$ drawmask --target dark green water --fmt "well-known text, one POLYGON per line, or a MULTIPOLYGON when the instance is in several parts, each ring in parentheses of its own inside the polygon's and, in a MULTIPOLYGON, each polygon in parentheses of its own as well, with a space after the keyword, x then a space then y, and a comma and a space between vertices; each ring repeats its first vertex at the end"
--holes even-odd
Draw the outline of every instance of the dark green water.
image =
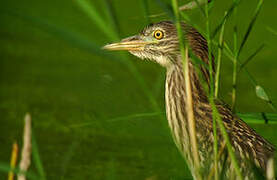
MULTIPOLYGON (((97 55, 87 46, 79 46, 80 42, 87 42, 95 44, 99 48, 111 41, 77 5, 74 1, 48 1, 42 2, 31 0, 24 1, 10 1, 0 2, 0 129, 0 163, 9 163, 11 147, 15 139, 21 144, 24 114, 29 111, 33 118, 34 132, 47 179, 178 179, 191 178, 187 168, 172 141, 164 114, 141 117, 117 118, 136 114, 156 112, 134 76, 123 62, 97 55), (80 34, 84 38, 75 40, 64 32, 72 32, 74 36, 80 34), (54 28, 62 29, 62 32, 54 28)), ((277 70, 277 48, 276 44, 277 36, 267 30, 267 27, 277 30, 276 12, 277 0, 266 0, 253 30, 241 55, 241 62, 253 52, 258 46, 265 42, 265 48, 247 66, 256 79, 266 90, 273 102, 277 103, 277 87, 276 82, 277 70)), ((114 5, 119 22, 121 38, 137 33, 147 24, 143 12, 142 1, 114 0, 114 5)), ((157 65, 147 61, 143 62, 131 56, 132 61, 158 104, 160 111, 164 111, 164 87, 163 83, 165 70, 157 65)), ((241 72, 238 77, 238 99, 237 110, 244 113, 255 112, 272 112, 269 106, 261 100, 256 98, 254 89, 245 75, 241 72)), ((258 1, 242 1, 238 9, 238 29, 240 42, 245 32, 258 1)), ((223 65, 220 94, 225 101, 230 103, 230 97, 232 77, 232 62, 223 56, 223 65)), ((277 125, 252 125, 257 131, 277 146, 276 129, 277 125)), ((211 13, 212 28, 218 24, 230 3, 215 1, 215 6, 211 13)), ((199 27, 205 28, 205 20, 198 9, 188 14, 199 27)), ((226 25, 226 41, 232 44, 233 26, 231 22, 226 25)), ((97 8, 101 15, 105 14, 105 4, 100 1, 91 1, 97 8)), ((153 14, 161 12, 161 8, 153 1, 149 1, 149 7, 153 14)), ((6 179, 6 173, 0 172, 0 179, 6 179)), ((162 17, 153 19, 159 21, 168 18, 162 17)), ((31 170, 37 172, 33 165, 31 170)), ((110 53, 114 56, 119 53, 110 53)))

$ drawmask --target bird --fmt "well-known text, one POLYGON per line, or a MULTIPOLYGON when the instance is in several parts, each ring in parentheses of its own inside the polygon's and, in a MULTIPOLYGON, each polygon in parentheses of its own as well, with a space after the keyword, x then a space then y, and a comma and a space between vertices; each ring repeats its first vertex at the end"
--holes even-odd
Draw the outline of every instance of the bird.
MULTIPOLYGON (((119 42, 105 45, 103 49, 114 51, 127 51, 141 59, 146 59, 157 63, 166 69, 165 92, 165 103, 166 115, 168 122, 174 141, 185 160, 189 168, 194 179, 197 179, 197 173, 200 172, 203 178, 208 179, 214 176, 214 158, 213 147, 215 138, 213 132, 213 111, 209 99, 207 91, 201 79, 201 75, 206 83, 210 83, 209 69, 205 65, 209 65, 209 51, 206 39, 192 26, 184 22, 180 22, 184 40, 190 49, 188 57, 189 67, 189 74, 193 103, 192 107, 194 116, 196 133, 196 140, 198 148, 200 171, 196 169, 191 147, 192 147, 189 130, 186 106, 186 85, 184 77, 182 56, 181 56, 179 39, 175 23, 171 21, 160 21, 162 22, 152 23, 148 25, 141 31, 137 34, 123 39, 119 42), (197 70, 197 66, 192 60, 193 54, 203 62, 197 70)), ((258 134, 232 111, 226 103, 219 99, 215 99, 215 105, 224 125, 230 141, 234 153, 239 165, 239 169, 244 179, 256 179, 254 168, 258 170, 263 177, 265 177, 269 159, 273 159, 275 148, 271 143, 258 134)), ((236 174, 226 147, 226 143, 220 130, 218 130, 217 137, 219 154, 217 163, 217 167, 219 174, 222 179, 240 179, 236 174)))

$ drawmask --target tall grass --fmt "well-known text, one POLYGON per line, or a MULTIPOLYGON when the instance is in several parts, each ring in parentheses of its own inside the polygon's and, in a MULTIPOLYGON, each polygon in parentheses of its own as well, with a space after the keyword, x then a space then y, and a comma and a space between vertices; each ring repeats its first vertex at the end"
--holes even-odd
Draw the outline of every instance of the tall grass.
POLYGON ((28 113, 25 117, 25 121, 26 123, 24 128, 23 141, 24 143, 21 151, 21 160, 19 165, 17 166, 14 161, 11 166, 4 164, 0 164, 0 171, 9 172, 10 172, 14 173, 18 175, 18 179, 25 179, 26 177, 31 180, 46 180, 46 176, 40 156, 35 138, 34 132, 32 131, 31 124, 30 116, 28 113), (38 175, 37 175, 28 169, 29 167, 33 162, 35 166, 38 173, 38 175))
MULTIPOLYGON (((221 29, 219 37, 218 47, 217 60, 216 72, 215 79, 215 93, 214 95, 216 99, 218 97, 219 87, 220 76, 221 66, 222 53, 223 45, 224 28, 225 27, 226 19, 223 19, 223 23, 221 29)), ((227 13, 226 11, 225 15, 227 13)))
MULTIPOLYGON (((234 28, 234 55, 233 64, 234 64, 233 68, 233 72, 232 97, 232 110, 234 111, 235 109, 237 89, 237 78, 238 72, 237 74, 238 63, 238 59, 243 48, 250 34, 253 29, 254 24, 258 16, 262 6, 263 2, 263 0, 259 0, 259 3, 258 3, 253 17, 252 17, 244 36, 239 48, 237 48, 238 39, 237 36, 237 22, 234 28)), ((236 7, 235 9, 235 16, 236 22, 237 20, 236 14, 236 7)), ((233 0, 235 1, 237 0, 233 0)))
MULTIPOLYGON (((237 12, 237 7, 235 7, 234 10, 234 15, 233 13, 235 24, 233 28, 234 33, 233 34, 233 46, 234 52, 233 67, 232 84, 232 103, 231 108, 234 113, 235 111, 236 100, 237 84, 237 70, 238 64, 237 66, 238 56, 238 49, 237 45, 238 41, 238 29, 237 25, 238 21, 237 12)), ((233 0, 234 3, 238 2, 236 1, 238 0, 233 0)))
POLYGON ((186 42, 184 45, 184 41, 183 30, 181 26, 180 21, 179 8, 177 0, 172 0, 172 4, 175 16, 175 22, 177 30, 179 40, 180 48, 181 55, 183 63, 183 70, 185 82, 186 94, 186 107, 187 115, 189 130, 190 141, 192 146, 192 150, 193 158, 195 169, 196 174, 195 175, 197 179, 201 180, 202 179, 199 169, 200 171, 200 164, 198 150, 196 135, 195 121, 194 116, 193 103, 191 85, 191 81, 189 69, 188 49, 188 45, 186 42))
MULTIPOLYGON (((216 84, 214 84, 213 75, 212 60, 211 51, 209 51, 209 56, 210 64, 209 62, 210 80, 210 101, 213 111, 213 128, 215 141, 214 144, 215 173, 215 179, 218 179, 218 174, 216 164, 217 166, 217 152, 218 154, 217 145, 217 137, 216 126, 217 128, 216 122, 218 122, 220 129, 226 143, 229 154, 236 173, 239 178, 243 179, 234 153, 227 133, 224 127, 223 123, 214 103, 214 94, 216 98, 218 94, 218 89, 220 66, 221 53, 223 46, 223 35, 224 25, 229 14, 227 12, 219 26, 221 29, 221 33, 219 38, 218 49, 218 63, 216 75, 216 84)), ((234 41, 234 50, 232 58, 233 62, 233 76, 232 99, 232 109, 235 110, 236 99, 237 87, 237 77, 238 59, 241 52, 247 40, 259 13, 263 2, 264 1, 260 0, 255 11, 253 18, 252 18, 245 34, 239 48, 237 47, 238 39, 237 25, 234 26, 234 35, 233 33, 234 41)), ((205 36, 207 40, 209 49, 211 50, 212 40, 210 35, 209 18, 209 11, 208 4, 206 4, 205 7, 206 27, 206 31, 205 36)), ((268 97, 261 87, 260 92, 261 93, 257 93, 257 85, 256 87, 256 92, 258 97, 261 96, 265 101, 269 101, 268 97)), ((236 5, 240 2, 235 0, 229 11, 229 12, 234 11, 235 20, 236 18, 237 10, 236 5)), ((259 52, 260 47, 246 62, 242 68, 250 61, 255 54, 259 52)), ((203 11, 197 0, 195 1, 201 10, 203 13, 203 11)), ((177 25, 177 31, 178 29, 178 23, 177 25)))
POLYGON ((36 137, 33 131, 32 136, 32 158, 37 171, 39 175, 41 180, 46 180, 46 174, 43 166, 43 162, 42 162, 38 147, 36 139, 36 137))
MULTIPOLYGON (((212 41, 210 33, 209 16, 208 5, 207 3, 205 7, 206 25, 206 37, 208 45, 209 53, 208 58, 209 56, 209 61, 210 81, 210 89, 209 100, 212 107, 213 114, 213 118, 214 148, 214 158, 215 164, 218 164, 217 163, 217 153, 218 155, 217 146, 218 148, 217 139, 217 133, 216 131, 217 127, 217 123, 222 134, 227 147, 228 153, 230 157, 232 164, 239 179, 243 179, 239 168, 238 163, 232 148, 228 135, 221 118, 217 109, 215 105, 214 98, 214 85, 213 74, 213 70, 212 63, 213 65, 211 52, 212 46, 212 41)), ((215 165, 215 179, 218 179, 218 174, 216 165, 215 165)), ((221 22, 223 23, 219 23, 224 25, 225 22, 221 22)))
MULTIPOLYGON (((90 3, 86 0, 77 0, 76 2, 79 6, 88 16, 92 21, 96 23, 100 30, 102 30, 106 35, 106 36, 112 38, 110 39, 114 41, 118 41, 120 40, 119 36, 116 32, 115 29, 119 29, 119 27, 107 27, 107 24, 108 24, 113 24, 118 26, 117 20, 116 20, 114 16, 107 18, 106 19, 99 14, 97 9, 94 7, 92 3, 90 3), (108 19, 111 22, 107 23, 107 21, 108 19)), ((126 55, 127 54, 121 54, 121 59, 123 59, 123 61, 122 61, 127 67, 133 75, 139 84, 145 94, 148 98, 153 107, 154 110, 157 111, 160 109, 156 100, 152 93, 147 86, 143 77, 139 72, 134 64, 126 55)), ((114 14, 111 12, 109 13, 108 13, 110 16, 114 14)), ((111 8, 107 8, 109 12, 110 10, 111 11, 111 8)), ((111 1, 108 3, 107 4, 111 4, 111 1)))
MULTIPOLYGON (((209 61, 210 83, 210 88, 209 99, 212 107, 213 113, 213 122, 214 144, 214 160, 215 168, 214 166, 215 174, 215 179, 218 179, 218 172, 217 161, 218 153, 217 146, 218 148, 217 139, 217 131, 216 133, 217 126, 217 122, 219 125, 219 129, 220 129, 226 143, 229 154, 230 157, 236 173, 240 179, 243 179, 241 173, 239 169, 238 163, 236 159, 227 133, 215 104, 214 99, 215 92, 214 89, 214 81, 213 70, 212 63, 213 65, 212 58, 211 50, 212 40, 210 34, 209 17, 209 13, 208 2, 205 6, 204 13, 202 9, 202 11, 204 14, 206 18, 206 33, 205 33, 209 49, 209 55, 208 55, 210 62, 209 61)), ((199 165, 198 153, 193 151, 198 150, 194 147, 193 143, 196 143, 196 139, 195 132, 190 134, 191 139, 192 137, 192 149, 194 160, 196 165, 199 165)), ((176 25, 179 37, 179 38, 183 39, 183 35, 179 32, 182 31, 179 24, 177 23, 176 25)), ((179 21, 179 17, 176 9, 176 2, 172 1, 173 7, 175 11, 175 16, 177 16, 177 21, 179 21)), ((185 49, 181 39, 180 42, 181 54, 184 54, 181 49, 185 49)), ((192 112, 193 114, 193 109, 188 109, 187 113, 192 112)), ((200 3, 196 0, 197 5, 201 9, 200 3)), ((190 120, 188 116, 189 123, 193 122, 194 124, 194 119, 190 120)), ((224 26, 226 19, 224 18, 222 24, 224 28, 224 26)), ((197 173, 197 178, 198 178, 202 177, 200 176, 202 175, 197 173)), ((186 72, 186 68, 185 71, 187 78, 189 78, 188 74, 186 72)), ((221 68, 217 68, 218 72, 221 68)), ((195 127, 191 129, 195 131, 195 127)), ((186 61, 184 61, 184 64, 186 64, 186 61)), ((188 83, 186 83, 186 86, 188 86, 188 83)), ((221 34, 221 40, 222 38, 223 34, 222 36, 221 34)), ((222 44, 222 39, 220 43, 222 44)), ((218 48, 222 48, 222 46, 218 48)), ((196 168, 200 168, 198 167, 196 166, 196 168)))
MULTIPOLYGON (((217 60, 218 65, 216 69, 216 75, 214 81, 212 73, 210 74, 211 82, 211 88, 209 97, 213 111, 213 131, 215 139, 214 146, 214 156, 215 164, 218 160, 217 135, 217 126, 223 135, 228 149, 229 155, 234 165, 237 175, 242 179, 238 164, 233 151, 226 131, 215 105, 214 98, 218 97, 219 90, 221 55, 223 52, 233 63, 233 88, 232 92, 234 108, 236 99, 237 76, 240 71, 244 72, 247 76, 249 80, 255 88, 257 97, 264 100, 274 109, 276 109, 271 99, 264 89, 247 70, 247 64, 263 49, 264 45, 262 45, 241 64, 239 58, 242 51, 245 46, 253 28, 262 6, 263 2, 262 0, 259 1, 253 16, 244 35, 242 42, 238 45, 237 30, 234 33, 234 45, 236 46, 233 51, 224 40, 224 27, 228 19, 236 9, 240 2, 239 0, 234 2, 228 10, 219 24, 211 34, 211 26, 210 28, 208 5, 203 8, 199 3, 198 0, 194 0, 206 18, 206 30, 202 30, 198 28, 196 23, 190 22, 207 38, 209 49, 212 49, 212 45, 216 45, 218 51, 217 60), (220 33, 218 42, 215 38, 219 31, 220 33)), ((100 50, 99 46, 93 42, 86 40, 87 38, 51 23, 31 16, 11 12, 9 13, 40 28, 47 32, 65 40, 70 43, 87 50, 104 58, 117 60, 125 64, 128 69, 130 70, 151 104, 155 112, 145 113, 140 113, 117 117, 107 120, 106 123, 125 121, 129 121, 135 118, 149 117, 150 116, 164 117, 164 113, 162 113, 152 92, 147 86, 143 77, 138 71, 134 64, 128 58, 124 53, 116 57, 100 50)), ((105 35, 112 41, 116 41, 120 40, 119 35, 120 30, 118 21, 115 16, 115 12, 111 5, 112 1, 106 1, 107 17, 103 17, 95 7, 93 3, 89 3, 83 0, 77 0, 76 2, 79 6, 105 35), (107 23, 112 25, 107 28, 107 23)), ((189 16, 182 12, 178 12, 178 4, 176 0, 172 0, 172 5, 174 9, 175 16, 178 17, 176 23, 182 51, 182 56, 185 64, 184 69, 187 77, 188 69, 188 48, 186 44, 182 44, 182 31, 180 31, 180 25, 181 17, 189 22, 189 16)), ((33 156, 34 162, 38 175, 30 171, 25 174, 30 179, 46 179, 46 175, 34 135, 33 136, 33 156)), ((193 114, 190 114, 192 135, 193 149, 195 161, 198 167, 199 163, 198 153, 195 136, 195 125, 193 125, 193 114)), ((240 115, 244 117, 246 122, 250 123, 259 124, 264 123, 263 119, 258 115, 248 114, 240 115)), ((8 164, 0 163, 0 171, 7 172, 12 171, 19 174, 19 170, 10 168, 8 164)), ((143 1, 144 15, 146 18, 146 22, 150 22, 149 13, 149 7, 146 0, 143 1)), ((93 125, 93 123, 90 122, 82 124, 72 125, 72 127, 77 128, 93 125)), ((218 169, 215 165, 215 180, 219 178, 218 169)), ((269 27, 268 30, 274 34, 277 34, 276 31, 269 27)), ((270 119, 276 119, 276 115, 269 115, 270 119)), ((211 73, 212 71, 211 61, 208 65, 211 73)), ((211 60, 211 51, 209 51, 209 59, 211 60)), ((276 124, 277 120, 268 122, 276 124)), ((113 162, 110 162, 112 169, 114 168, 113 162)), ((115 171, 112 171, 111 176, 114 176, 115 171)), ((67 156, 72 156, 70 151, 67 156)))

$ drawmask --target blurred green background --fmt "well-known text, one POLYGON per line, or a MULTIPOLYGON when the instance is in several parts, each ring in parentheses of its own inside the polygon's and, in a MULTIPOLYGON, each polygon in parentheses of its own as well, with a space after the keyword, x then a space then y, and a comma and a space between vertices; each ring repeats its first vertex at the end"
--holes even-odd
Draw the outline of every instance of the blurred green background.
MULTIPOLYGON (((41 159, 47 179, 190 179, 190 175, 182 158, 179 154, 171 138, 164 112, 164 89, 165 69, 149 61, 142 61, 126 53, 121 56, 119 52, 111 53, 104 52, 99 48, 112 41, 80 7, 75 0, 71 1, 62 0, 56 1, 15 0, 0 2, 0 132, 0 162, 9 164, 11 145, 16 139, 22 145, 23 118, 26 112, 30 112, 33 120, 33 129, 41 159), (149 95, 145 94, 145 88, 137 81, 138 77, 143 81, 148 89, 149 95), (128 67, 129 62, 136 68, 137 76, 128 67), (151 97, 157 102, 158 108, 153 108, 151 97)), ((248 69, 254 76, 258 83, 263 86, 273 102, 277 102, 277 86, 276 82, 277 70, 277 58, 276 34, 272 33, 269 29, 277 30, 276 12, 277 0, 265 1, 260 14, 240 58, 242 62, 262 44, 266 47, 247 65, 248 69)), ((116 0, 98 1, 89 1, 107 22, 107 28, 111 26, 107 16, 109 2, 113 5, 118 22, 120 39, 138 33, 147 23, 143 1, 116 0)), ((263 112, 273 112, 267 104, 256 97, 255 90, 245 75, 241 72, 238 77, 238 89, 237 110, 242 113, 263 112)), ((238 33, 240 42, 252 17, 258 0, 242 1, 238 8, 238 33)), ((228 103, 231 103, 232 62, 223 56, 223 63, 220 86, 220 97, 228 103)), ((215 28, 232 2, 215 0, 211 15, 211 28, 215 28)), ((275 131, 276 125, 259 125, 251 124, 257 131, 277 146, 277 140, 275 131)), ((188 12, 194 23, 205 29, 205 19, 199 9, 188 12)), ((231 19, 226 23, 225 39, 232 46, 233 30, 234 21, 231 19)), ((147 1, 150 14, 156 14, 164 11, 156 0, 147 1)), ((163 16, 150 20, 156 22, 170 18, 163 16)), ((0 172, 0 179, 6 179, 6 172, 0 172)), ((36 168, 32 164, 31 171, 36 172, 36 168)), ((182 4, 188 1, 178 1, 182 4)))

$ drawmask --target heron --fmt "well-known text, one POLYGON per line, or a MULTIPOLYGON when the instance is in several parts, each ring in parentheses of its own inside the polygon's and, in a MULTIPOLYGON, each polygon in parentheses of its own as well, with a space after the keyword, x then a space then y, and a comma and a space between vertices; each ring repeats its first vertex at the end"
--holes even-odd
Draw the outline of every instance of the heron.
MULTIPOLYGON (((166 115, 170 129, 172 133, 174 141, 185 159, 194 179, 196 179, 196 169, 191 147, 191 143, 186 108, 186 86, 184 78, 182 57, 181 56, 178 35, 175 24, 170 21, 160 21, 162 22, 153 23, 147 26, 136 35, 123 39, 119 42, 106 45, 103 49, 114 51, 123 50, 127 51, 141 59, 147 59, 157 63, 166 69, 165 92, 165 103, 166 115)), ((213 146, 215 138, 213 132, 213 112, 210 101, 200 76, 203 76, 206 82, 209 83, 209 69, 205 66, 200 64, 200 74, 196 65, 192 60, 192 55, 197 56, 204 64, 209 65, 209 51, 206 39, 193 27, 181 21, 181 26, 184 36, 184 40, 187 44, 190 50, 189 59, 189 73, 193 102, 193 112, 195 121, 196 137, 198 147, 200 171, 203 177, 209 177, 214 167, 214 161, 213 146)), ((271 143, 258 134, 232 111, 222 100, 215 100, 215 104, 228 135, 242 175, 246 179, 255 179, 255 174, 252 167, 258 168, 263 176, 266 176, 266 171, 269 159, 273 159, 275 148, 271 143)), ((217 168, 223 179, 238 179, 226 148, 226 143, 220 130, 217 135, 219 153, 220 155, 217 162, 217 168)))

